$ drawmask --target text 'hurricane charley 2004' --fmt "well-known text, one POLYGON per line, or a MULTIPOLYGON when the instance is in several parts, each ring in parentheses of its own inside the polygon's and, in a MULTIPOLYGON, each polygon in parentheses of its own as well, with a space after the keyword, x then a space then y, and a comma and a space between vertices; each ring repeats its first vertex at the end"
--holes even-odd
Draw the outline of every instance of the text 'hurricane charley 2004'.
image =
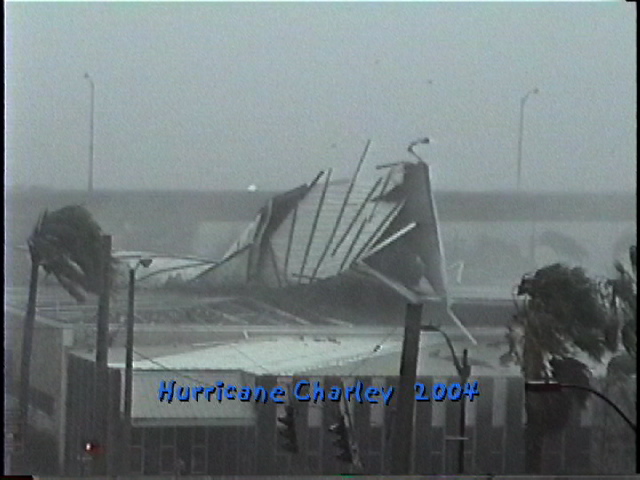
MULTIPOLYGON (((320 382, 311 383, 307 380, 300 380, 293 387, 290 392, 282 386, 267 388, 260 386, 237 386, 219 381, 212 385, 178 385, 174 379, 170 381, 161 381, 158 390, 158 400, 162 402, 171 403, 175 400, 182 402, 187 402, 235 400, 246 402, 252 401, 266 403, 270 402, 283 404, 293 400, 301 402, 311 402, 315 403, 328 401, 337 402, 341 400, 343 395, 346 402, 351 402, 390 405, 397 388, 393 386, 384 386, 366 385, 360 381, 356 381, 352 385, 340 386, 321 386, 320 382)), ((436 383, 430 388, 421 383, 415 383, 415 401, 459 401, 467 397, 471 401, 480 394, 477 381, 463 384, 455 383, 448 384, 436 383)))

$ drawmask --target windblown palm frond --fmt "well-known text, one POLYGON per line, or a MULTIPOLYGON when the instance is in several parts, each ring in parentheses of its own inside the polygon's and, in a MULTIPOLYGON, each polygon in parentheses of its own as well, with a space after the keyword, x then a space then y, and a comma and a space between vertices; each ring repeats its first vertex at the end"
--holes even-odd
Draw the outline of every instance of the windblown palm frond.
POLYGON ((599 286, 595 281, 588 277, 581 267, 571 268, 561 264, 555 264, 540 269, 532 276, 525 276, 518 287, 518 294, 525 296, 534 324, 531 328, 536 332, 547 353, 558 356, 566 356, 573 346, 579 349, 599 361, 610 347, 610 343, 605 336, 605 327, 611 323, 609 309, 601 302, 599 286))
MULTIPOLYGON (((22 433, 27 432, 30 400, 30 385, 31 355, 33 344, 38 286, 38 274, 41 266, 48 274, 53 274, 65 290, 79 302, 84 302, 87 292, 97 294, 102 291, 102 231, 89 212, 82 206, 68 206, 52 212, 45 210, 40 216, 27 242, 31 258, 31 269, 27 307, 24 323, 21 365, 20 370, 20 383, 19 402, 21 406, 19 423, 22 433)), ((105 268, 113 270, 115 262, 111 257, 105 268)))
POLYGON ((617 277, 609 281, 611 288, 611 305, 612 309, 617 316, 621 325, 620 330, 620 338, 623 346, 628 355, 634 360, 637 358, 637 261, 636 246, 631 246, 629 250, 629 257, 631 265, 631 271, 628 271, 619 261, 614 264, 617 273, 617 277))
MULTIPOLYGON (((555 263, 523 277, 517 289, 517 295, 524 298, 524 308, 519 311, 516 319, 523 331, 521 370, 526 380, 538 380, 547 379, 574 385, 589 386, 591 373, 587 365, 571 357, 578 349, 600 362, 607 351, 616 351, 621 337, 626 349, 635 355, 636 342, 636 300, 635 277, 627 273, 622 266, 617 267, 620 277, 611 281, 597 281, 587 276, 583 269, 555 263), (620 314, 627 319, 622 324, 619 319, 620 314)), ((588 396, 587 392, 565 389, 552 393, 527 393, 525 400, 527 427, 525 431, 526 467, 527 473, 540 473, 542 458, 542 443, 546 435, 565 427, 572 411, 585 407, 588 396)), ((621 358, 609 364, 610 371, 628 371, 630 362, 621 358)), ((635 255, 635 248, 630 254, 635 255)))
MULTIPOLYGON (((100 294, 101 288, 101 242, 102 230, 90 213, 83 206, 71 205, 52 212, 44 211, 28 240, 28 245, 33 261, 37 261, 48 274, 53 274, 67 292, 80 302, 86 300, 86 293, 100 294)), ((108 268, 113 269, 114 260, 109 263, 108 268)))

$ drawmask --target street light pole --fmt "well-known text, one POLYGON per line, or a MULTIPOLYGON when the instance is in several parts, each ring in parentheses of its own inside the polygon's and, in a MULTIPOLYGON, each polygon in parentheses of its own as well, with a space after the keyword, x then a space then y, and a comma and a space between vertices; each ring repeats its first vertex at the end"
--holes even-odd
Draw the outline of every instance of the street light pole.
MULTIPOLYGON (((468 350, 464 348, 463 352, 462 361, 460 361, 454 349, 453 344, 448 335, 437 326, 429 325, 425 325, 421 327, 421 332, 439 332, 445 339, 452 356, 453 361, 460 380, 460 385, 463 390, 471 375, 471 366, 468 361, 468 350)), ((459 434, 458 463, 458 473, 463 475, 464 471, 465 460, 464 458, 465 454, 466 428, 466 404, 464 395, 461 395, 460 402, 459 434)))
POLYGON ((520 119, 519 123, 518 144, 517 169, 517 189, 520 190, 521 182, 522 156, 523 139, 524 121, 524 111, 526 103, 531 94, 539 94, 539 90, 537 87, 527 92, 521 99, 520 102, 520 119))
POLYGON ((88 194, 91 196, 93 192, 93 178, 94 144, 94 115, 95 93, 95 85, 91 76, 87 73, 83 76, 89 81, 90 87, 90 131, 89 154, 89 161, 88 184, 88 194))
POLYGON ((152 263, 152 259, 148 258, 138 260, 134 267, 129 268, 128 301, 126 341, 125 379, 123 441, 124 454, 122 456, 122 469, 124 474, 128 473, 130 469, 130 460, 132 420, 132 394, 133 372, 133 355, 134 335, 135 313, 135 275, 138 267, 141 265, 146 268, 152 263))

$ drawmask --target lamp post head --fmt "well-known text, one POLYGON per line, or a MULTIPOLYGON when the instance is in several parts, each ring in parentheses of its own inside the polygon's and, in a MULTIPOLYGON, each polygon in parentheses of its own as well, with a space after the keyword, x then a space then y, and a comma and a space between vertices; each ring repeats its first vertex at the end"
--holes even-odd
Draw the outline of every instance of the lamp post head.
POLYGON ((425 137, 414 141, 409 144, 408 150, 411 152, 414 147, 421 144, 428 144, 430 143, 430 139, 427 137, 425 137))
POLYGON ((139 261, 139 264, 143 266, 145 268, 147 268, 152 264, 153 260, 154 259, 147 257, 143 258, 142 257, 139 261))
POLYGON ((153 260, 152 258, 148 257, 142 257, 137 260, 135 264, 129 264, 129 269, 133 272, 137 271, 137 269, 141 266, 145 268, 147 268, 152 264, 153 260))

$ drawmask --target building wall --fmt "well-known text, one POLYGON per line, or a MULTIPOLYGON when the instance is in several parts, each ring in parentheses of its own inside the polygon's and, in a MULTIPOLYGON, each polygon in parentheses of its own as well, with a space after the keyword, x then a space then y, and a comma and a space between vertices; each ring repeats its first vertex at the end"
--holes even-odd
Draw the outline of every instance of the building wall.
MULTIPOLYGON (((95 442, 100 441, 93 423, 96 417, 95 406, 95 362, 69 355, 68 360, 68 394, 66 399, 67 415, 65 425, 66 434, 64 446, 64 462, 60 472, 66 475, 89 475, 93 467, 91 458, 85 454, 84 448, 87 442, 95 442)), ((119 467, 118 462, 122 457, 121 446, 122 428, 119 414, 121 389, 119 371, 110 369, 109 376, 109 393, 110 397, 109 410, 109 437, 106 448, 107 461, 113 469, 119 467)))
MULTIPOLYGON (((36 319, 34 331, 30 375, 30 402, 29 423, 42 439, 46 436, 52 445, 47 452, 46 458, 38 458, 49 471, 56 471, 60 467, 65 430, 64 425, 66 410, 66 353, 73 341, 73 333, 70 327, 62 327, 59 323, 36 319)), ((17 384, 19 380, 23 332, 22 328, 24 313, 5 308, 5 324, 7 328, 7 338, 11 345, 10 360, 7 364, 11 370, 6 379, 13 383, 14 391, 18 392, 17 384)))
MULTIPOLYGON (((351 467, 334 458, 337 452, 332 443, 335 437, 328 429, 338 418, 338 404, 329 401, 317 405, 295 401, 299 454, 293 455, 279 448, 276 417, 280 413, 275 403, 256 404, 256 424, 251 427, 147 427, 134 429, 132 461, 135 472, 147 475, 169 474, 176 465, 176 458, 183 458, 185 474, 229 475, 234 474, 295 475, 348 473, 351 467)), ((467 404, 466 422, 465 471, 469 473, 520 474, 524 472, 524 390, 520 377, 478 378, 480 395, 467 404)), ((594 459, 602 458, 602 442, 593 441, 606 420, 611 423, 606 407, 591 399, 587 411, 575 413, 566 429, 543 442, 543 474, 580 474, 601 473, 594 459)), ((452 474, 457 472, 457 441, 446 438, 458 435, 460 404, 452 401, 434 402, 416 402, 413 469, 416 475, 452 474)), ((353 410, 356 438, 366 474, 388 474, 391 463, 391 432, 393 428, 394 407, 355 403, 353 410)), ((74 413, 69 417, 68 474, 78 474, 78 459, 83 439, 91 434, 91 362, 74 359, 70 360, 69 410, 74 413)), ((607 451, 607 456, 617 455, 625 461, 608 463, 608 473, 632 473, 634 452, 632 448, 620 448, 615 452, 607 451)), ((397 385, 397 377, 375 378, 358 378, 366 385, 397 385)), ((274 376, 256 377, 256 384, 268 388, 284 384, 274 376)), ((436 383, 454 383, 456 378, 423 377, 419 379, 429 389, 436 383)), ((337 385, 340 379, 325 377, 318 380, 326 387, 337 385)), ((616 434, 629 437, 624 425, 617 425, 616 434)), ((120 400, 114 396, 114 403, 120 400)))

